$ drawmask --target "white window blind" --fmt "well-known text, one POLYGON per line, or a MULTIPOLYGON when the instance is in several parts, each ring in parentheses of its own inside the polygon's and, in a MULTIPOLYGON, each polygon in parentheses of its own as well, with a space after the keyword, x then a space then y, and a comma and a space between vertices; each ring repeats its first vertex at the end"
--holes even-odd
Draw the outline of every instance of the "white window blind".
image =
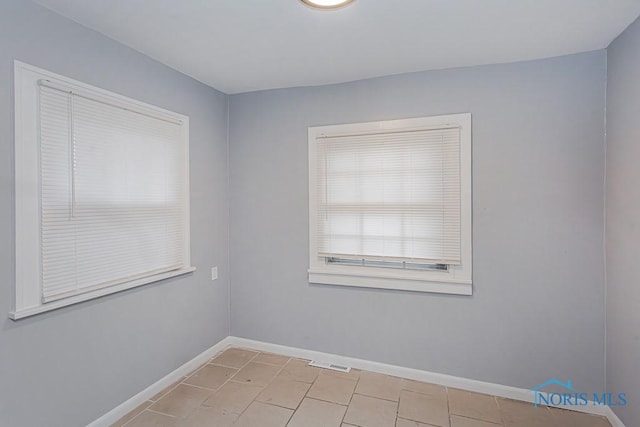
POLYGON ((188 266, 187 167, 183 122, 167 117, 156 116, 117 100, 96 97, 40 81, 40 108, 41 278, 43 303, 98 289, 108 287, 188 266))
POLYGON ((442 126, 422 129, 329 135, 319 135, 316 140, 317 250, 320 257, 459 265, 461 261, 461 189, 460 166, 460 126, 442 126))

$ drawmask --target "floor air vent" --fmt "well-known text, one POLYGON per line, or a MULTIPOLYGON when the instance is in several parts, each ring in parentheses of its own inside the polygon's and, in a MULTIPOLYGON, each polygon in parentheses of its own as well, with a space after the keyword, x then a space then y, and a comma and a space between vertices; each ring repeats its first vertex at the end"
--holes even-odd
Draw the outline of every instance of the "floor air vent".
POLYGON ((351 368, 349 367, 342 366, 333 364, 314 361, 309 362, 309 366, 332 370, 346 373, 350 372, 351 368))

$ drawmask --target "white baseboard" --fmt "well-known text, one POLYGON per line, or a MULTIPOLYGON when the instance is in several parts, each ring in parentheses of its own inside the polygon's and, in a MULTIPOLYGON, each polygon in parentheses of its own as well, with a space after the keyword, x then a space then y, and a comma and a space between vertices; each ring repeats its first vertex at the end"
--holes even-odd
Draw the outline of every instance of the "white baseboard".
POLYGON ((611 408, 607 406, 606 408, 605 415, 610 423, 611 423, 612 427, 625 427, 624 423, 621 421, 611 408))
MULTIPOLYGON (((206 362, 217 353, 229 347, 240 347, 279 354, 302 359, 321 361, 394 376, 475 392, 532 403, 535 398, 534 391, 513 387, 409 368, 366 360, 275 344, 237 337, 229 336, 183 365, 93 422, 87 427, 108 427, 137 407, 161 391, 206 362)), ((607 417, 613 427, 625 427, 609 406, 590 404, 584 406, 564 408, 607 417)))
POLYGON ((216 354, 230 346, 231 337, 227 337, 168 374, 161 379, 116 407, 91 423, 86 427, 108 427, 133 410, 157 394, 197 368, 205 363, 216 354))
MULTIPOLYGON (((530 390, 470 379, 382 363, 332 354, 263 342, 230 336, 228 342, 230 346, 248 348, 268 352, 276 353, 298 358, 326 362, 384 374, 466 390, 516 400, 533 403, 535 398, 535 393, 530 390)), ((609 412, 615 416, 608 406, 590 403, 584 406, 567 407, 559 406, 560 408, 609 417, 609 412)), ((613 427, 625 427, 618 419, 618 424, 614 424, 613 427)))

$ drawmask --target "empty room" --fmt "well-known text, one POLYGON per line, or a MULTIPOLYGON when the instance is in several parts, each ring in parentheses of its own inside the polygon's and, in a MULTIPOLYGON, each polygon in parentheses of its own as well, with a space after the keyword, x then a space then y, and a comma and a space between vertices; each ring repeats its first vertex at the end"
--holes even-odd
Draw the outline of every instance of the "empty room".
POLYGON ((0 427, 640 427, 640 281, 634 273, 640 259, 640 0, 0 0, 0 427))

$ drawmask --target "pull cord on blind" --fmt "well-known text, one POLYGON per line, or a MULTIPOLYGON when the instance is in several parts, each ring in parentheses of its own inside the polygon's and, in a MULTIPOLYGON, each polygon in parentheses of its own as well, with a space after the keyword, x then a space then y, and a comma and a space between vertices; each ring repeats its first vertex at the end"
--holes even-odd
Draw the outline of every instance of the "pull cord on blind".
POLYGON ((460 127, 441 127, 441 128, 379 133, 326 136, 317 138, 317 231, 318 255, 323 257, 456 265, 461 263, 461 189, 460 166, 460 127))
POLYGON ((47 302, 173 270, 186 266, 186 167, 182 123, 158 117, 102 99, 95 99, 40 81, 40 160, 42 291, 43 301, 47 302))

